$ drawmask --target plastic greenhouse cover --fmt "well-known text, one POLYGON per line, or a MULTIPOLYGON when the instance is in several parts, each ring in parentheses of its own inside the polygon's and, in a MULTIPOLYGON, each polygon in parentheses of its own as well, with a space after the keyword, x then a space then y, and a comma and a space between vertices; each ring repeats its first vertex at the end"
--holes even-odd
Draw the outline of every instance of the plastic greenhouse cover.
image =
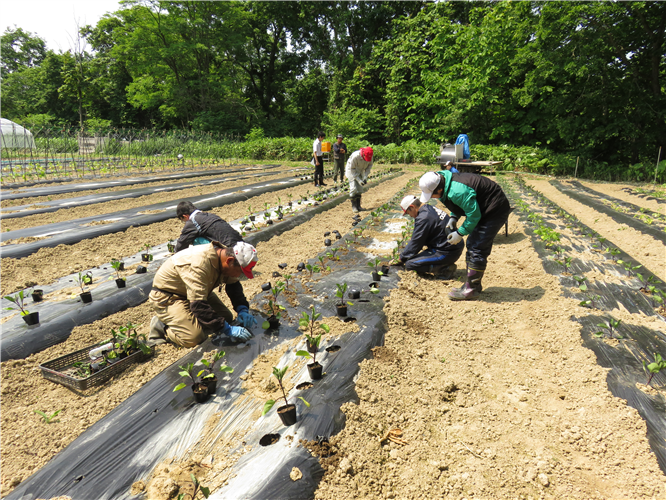
MULTIPOLYGON (((8 200, 39 196, 56 195, 71 193, 93 189, 103 189, 121 186, 130 186, 147 183, 207 176, 222 175, 237 172, 260 170, 266 167, 251 167, 237 168, 241 165, 234 165, 236 166, 226 168, 201 171, 185 171, 177 173, 166 173, 147 176, 133 176, 128 178, 113 180, 106 180, 98 178, 91 179, 93 182, 74 183, 55 186, 50 186, 41 187, 42 184, 48 183, 49 181, 42 181, 32 184, 40 186, 36 188, 23 188, 19 189, 13 188, 13 185, 2 185, 2 199, 8 200), (15 191, 7 192, 7 190, 16 189, 15 191)), ((64 181, 60 179, 50 181, 52 183, 59 183, 64 181)))
MULTIPOLYGON (((109 414, 86 431, 35 474, 21 483, 6 499, 36 499, 66 495, 75 500, 140 498, 130 493, 131 484, 139 480, 147 480, 156 466, 167 459, 184 461, 193 456, 209 456, 227 445, 231 448, 228 454, 240 457, 231 468, 233 478, 210 496, 214 499, 311 498, 322 473, 318 460, 298 445, 299 439, 312 440, 320 436, 331 436, 344 428, 345 418, 339 407, 346 401, 358 401, 355 391, 355 378, 359 369, 359 362, 369 356, 371 348, 382 343, 386 319, 383 312, 384 298, 397 283, 397 276, 393 272, 380 282, 380 294, 362 293, 362 301, 355 301, 350 310, 360 328, 358 333, 348 332, 320 347, 321 364, 325 367, 326 375, 312 387, 301 391, 295 385, 309 380, 306 366, 286 372, 295 384, 288 396, 290 401, 297 400, 298 422, 293 426, 283 427, 276 413, 277 404, 265 417, 256 418, 264 403, 243 392, 241 377, 260 353, 303 336, 294 326, 301 312, 314 303, 327 322, 336 321, 334 299, 323 299, 334 295, 336 283, 345 282, 352 288, 367 290, 371 277, 366 265, 367 256, 352 250, 338 262, 333 263, 333 272, 308 285, 315 291, 312 295, 295 280, 292 285, 298 288, 299 307, 295 310, 282 296, 278 302, 286 308, 294 323, 282 325, 276 334, 265 333, 258 327, 253 328, 255 337, 245 344, 231 345, 226 341, 210 339, 157 376, 109 414), (223 363, 234 368, 234 372, 218 382, 218 395, 202 404, 195 404, 190 390, 171 392, 180 379, 176 366, 199 360, 203 353, 221 346, 227 353, 223 363), (280 434, 280 441, 270 446, 259 446, 258 441, 267 434, 280 434), (288 478, 294 465, 302 471, 303 479, 295 482, 288 478), (330 353, 323 350, 329 345, 339 345, 342 349, 330 353), (303 395, 312 406, 308 408, 294 397, 303 395), (213 425, 213 415, 222 413, 222 417, 213 425)), ((295 350, 306 347, 303 339, 286 351, 278 366, 290 365, 295 359, 295 350)), ((257 316, 267 299, 264 295, 253 298, 252 308, 257 316)))
POLYGON ((219 191, 195 198, 178 199, 151 205, 105 214, 2 233, 0 240, 5 241, 26 237, 37 237, 42 239, 30 243, 6 245, 0 251, 2 258, 19 258, 28 256, 44 247, 54 247, 61 244, 72 244, 87 239, 123 231, 131 227, 146 225, 174 218, 176 206, 182 201, 192 201, 202 212, 216 207, 243 201, 258 195, 310 182, 305 178, 286 177, 281 179, 247 185, 219 191), (100 221, 114 221, 103 225, 86 226, 86 224, 100 221), (161 211, 157 213, 141 213, 148 211, 161 211))
MULTIPOLYGON (((18 206, 10 206, 0 209, 0 220, 17 218, 60 210, 122 199, 136 198, 153 194, 180 190, 200 186, 208 186, 225 182, 230 182, 253 177, 261 176, 261 174, 244 174, 231 176, 227 174, 222 177, 216 177, 211 179, 157 186, 102 193, 96 193, 79 197, 41 202, 18 206)), ((296 172, 298 168, 284 172, 296 172)))
MULTIPOLYGON (((148 268, 146 274, 134 274, 127 277, 126 288, 118 289, 113 278, 114 270, 107 264, 91 270, 94 278, 93 302, 85 305, 81 302, 77 292, 72 300, 31 303, 29 298, 26 302, 30 312, 40 312, 40 324, 32 326, 27 326, 18 314, 4 323, 0 337, 1 341, 0 358, 4 361, 10 359, 23 359, 30 355, 66 340, 74 327, 87 324, 130 307, 138 306, 148 299, 154 274, 163 262, 169 256, 166 243, 151 248, 154 259, 151 263, 141 263, 141 252, 121 259, 125 264, 125 268, 129 270, 136 264, 140 264, 148 268)), ((347 196, 343 194, 312 207, 304 207, 300 213, 245 237, 244 240, 254 245, 294 228, 318 214, 328 210, 347 200, 347 196)), ((75 275, 69 275, 50 285, 40 286, 45 295, 77 285, 74 282, 75 275)), ((381 179, 368 183, 371 186, 396 177, 401 174, 388 174, 381 179)), ((1 301, 3 309, 13 305, 3 297, 1 301)), ((3 311, 1 317, 16 313, 3 311)), ((230 222, 232 226, 237 227, 239 220, 230 222)))
MULTIPOLYGON (((648 439, 662 470, 666 473, 666 406, 661 396, 656 397, 648 395, 637 388, 636 382, 644 383, 647 379, 643 370, 642 361, 652 362, 654 353, 666 353, 666 336, 664 329, 656 330, 622 323, 620 329, 624 338, 631 341, 621 340, 615 345, 600 340, 592 334, 600 330, 599 323, 608 321, 608 316, 591 315, 570 318, 582 325, 581 337, 585 346, 595 352, 598 364, 610 370, 607 376, 607 384, 612 394, 626 400, 627 404, 635 408, 646 422, 648 439)), ((598 301, 599 307, 609 311, 623 308, 633 314, 637 313, 649 316, 658 316, 661 320, 666 322, 665 318, 656 313, 646 297, 641 293, 635 293, 641 287, 637 279, 628 280, 622 275, 626 285, 598 281, 587 284, 589 290, 600 297, 598 301)), ((580 275, 593 270, 606 275, 619 275, 613 265, 589 261, 581 258, 580 254, 572 261, 571 274, 580 275)), ((559 275, 559 265, 547 258, 549 254, 532 231, 527 226, 525 231, 529 234, 547 272, 554 275, 559 275)), ((559 276, 564 296, 580 300, 582 296, 571 293, 571 288, 578 286, 572 277, 559 276)), ((660 373, 653 378, 655 384, 666 384, 666 374, 660 373)), ((635 265, 636 261, 623 252, 617 256, 635 265)), ((586 249, 581 246, 574 246, 577 251, 581 252, 586 249)), ((588 227, 580 225, 591 232, 588 227)), ((534 212, 539 210, 531 207, 534 212)))

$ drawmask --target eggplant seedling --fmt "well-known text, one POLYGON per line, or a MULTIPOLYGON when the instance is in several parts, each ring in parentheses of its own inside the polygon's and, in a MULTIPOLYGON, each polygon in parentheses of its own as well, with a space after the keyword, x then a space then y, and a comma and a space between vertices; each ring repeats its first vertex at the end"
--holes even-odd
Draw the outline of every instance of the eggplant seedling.
MULTIPOLYGON (((284 376, 289 367, 288 365, 281 369, 276 368, 278 367, 273 367, 273 375, 277 380, 285 402, 285 406, 289 405, 288 399, 284 388, 283 381, 284 376)), ((276 401, 270 398, 265 404, 262 411, 262 417, 266 414, 271 410, 274 405, 276 401)), ((306 406, 310 408, 310 405, 304 398, 299 396, 298 399, 301 399, 306 406)))
POLYGON ((644 370, 648 378, 646 386, 650 386, 653 377, 663 369, 666 368, 666 362, 659 353, 654 353, 655 361, 649 364, 644 359, 643 364, 644 370))
POLYGON ((617 248, 613 247, 609 247, 607 251, 611 254, 611 257, 613 261, 616 261, 617 256, 622 252, 617 248))
POLYGON ((49 424, 57 422, 58 421, 53 419, 63 410, 58 410, 53 413, 50 415, 42 411, 38 410, 33 410, 33 412, 41 416, 43 420, 44 423, 49 424))
MULTIPOLYGON (((183 377, 190 378, 192 386, 196 386, 202 383, 202 376, 207 370, 202 369, 194 376, 194 363, 189 363, 184 366, 179 366, 180 370, 179 374, 183 377)), ((187 382, 182 382, 174 388, 172 392, 178 391, 188 386, 187 382)))
POLYGON ((384 274, 378 269, 380 269, 381 259, 378 257, 372 261, 368 262, 368 266, 374 269, 374 273, 379 274, 377 275, 381 276, 384 274))
POLYGON ((275 284, 270 291, 273 296, 273 300, 269 300, 269 304, 268 305, 272 316, 262 323, 262 328, 267 329, 271 328, 271 323, 281 318, 281 310, 286 309, 282 306, 278 305, 277 301, 280 294, 285 288, 285 283, 278 280, 275 284))
POLYGON ((79 272, 76 281, 81 289, 81 293, 85 293, 86 291, 87 286, 91 283, 92 283, 92 277, 91 273, 85 273, 79 272))
MULTIPOLYGON (((610 318, 608 322, 600 323, 596 326, 605 329, 594 333, 596 337, 603 337, 607 331, 609 334, 610 338, 614 338, 613 335, 613 330, 617 331, 617 328, 621 322, 621 320, 617 320, 610 318)), ((623 338, 622 336, 618 335, 618 338, 623 338)))
POLYGON ((596 308, 595 302, 599 300, 600 296, 593 294, 589 292, 588 287, 586 283, 581 283, 578 288, 583 292, 585 296, 585 300, 581 301, 579 304, 580 306, 587 307, 594 309, 596 308))
POLYGON ((191 500, 195 500, 200 491, 204 498, 209 498, 210 494, 210 489, 201 485, 199 481, 194 474, 190 474, 191 479, 194 486, 192 494, 186 493, 180 493, 177 498, 177 500, 185 500, 185 496, 190 497, 191 500))
POLYGON ((639 265, 634 266, 630 263, 622 260, 618 260, 617 263, 623 266, 623 267, 627 272, 628 276, 633 276, 635 271, 642 267, 643 266, 639 265))
POLYGON ((119 279, 126 280, 120 275, 120 271, 121 265, 122 267, 124 263, 120 261, 116 260, 112 260, 110 264, 115 271, 116 275, 116 279, 121 280, 119 279))
POLYGON ((347 292, 348 288, 348 284, 346 283, 342 283, 344 284, 336 284, 336 296, 339 300, 340 301, 336 303, 336 305, 341 306, 349 305, 353 305, 353 303, 349 302, 345 302, 344 297, 347 292))
MULTIPOLYGON (((4 299, 8 300, 16 305, 20 310, 20 316, 26 316, 31 313, 25 308, 24 299, 25 301, 24 291, 22 290, 15 295, 10 295, 4 296, 4 299)), ((15 307, 6 307, 5 310, 15 310, 15 307)))
POLYGON ((167 244, 167 249, 169 253, 175 253, 175 245, 173 244, 173 240, 170 240, 167 244))
POLYGON ((321 255, 317 257, 321 265, 321 269, 330 272, 331 270, 330 266, 326 266, 324 263, 324 261, 326 257, 325 255, 321 255))
POLYGON ((144 252, 142 254, 142 260, 145 262, 152 262, 153 260, 153 256, 151 252, 151 245, 149 244, 144 244, 143 247, 144 252))
POLYGON ((567 272, 572 263, 572 258, 567 256, 561 259, 555 259, 555 261, 559 264, 564 267, 564 271, 567 272))
POLYGON ((316 265, 306 264, 305 267, 309 272, 310 274, 310 278, 312 278, 313 274, 316 273, 320 272, 322 270, 316 265))
POLYGON ((151 354, 152 350, 147 344, 147 340, 145 334, 138 334, 136 331, 136 325, 133 325, 130 321, 124 326, 119 327, 117 331, 115 329, 111 329, 111 333, 114 339, 114 346, 116 350, 127 355, 131 354, 138 350, 147 355, 151 354))
MULTIPOLYGON (((210 361, 204 358, 200 361, 206 368, 207 374, 203 376, 203 379, 210 379, 215 377, 214 371, 216 362, 223 358, 226 354, 226 352, 222 350, 217 350, 214 355, 210 361)), ((220 371, 227 373, 233 373, 234 369, 226 365, 221 365, 219 368, 220 371)))
POLYGON ((92 375, 92 369, 90 363, 83 362, 81 361, 77 361, 72 364, 73 368, 77 368, 75 375, 81 378, 86 378, 92 375))

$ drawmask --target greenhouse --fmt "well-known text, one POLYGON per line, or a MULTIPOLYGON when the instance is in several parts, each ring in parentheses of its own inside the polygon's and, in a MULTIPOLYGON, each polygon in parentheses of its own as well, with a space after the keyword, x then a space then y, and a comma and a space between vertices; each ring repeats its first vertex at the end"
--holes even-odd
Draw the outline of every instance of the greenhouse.
POLYGON ((0 148, 25 149, 31 149, 35 147, 35 142, 32 133, 23 127, 5 118, 1 118, 0 144, 0 148))

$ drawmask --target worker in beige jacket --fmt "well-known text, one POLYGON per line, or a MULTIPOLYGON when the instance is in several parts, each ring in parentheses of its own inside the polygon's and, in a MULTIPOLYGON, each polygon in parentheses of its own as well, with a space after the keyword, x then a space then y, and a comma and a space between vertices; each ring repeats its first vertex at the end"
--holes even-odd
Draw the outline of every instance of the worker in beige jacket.
POLYGON ((215 288, 224 286, 233 307, 239 314, 248 316, 243 323, 248 325, 248 318, 254 319, 249 312, 249 305, 244 295, 240 278, 242 274, 253 279, 252 269, 257 262, 257 252, 253 246, 244 242, 238 242, 232 247, 227 247, 216 241, 209 244, 192 246, 175 254, 165 261, 155 275, 149 301, 156 315, 152 318, 149 339, 152 344, 159 344, 168 340, 179 346, 192 347, 204 342, 210 334, 222 333, 239 341, 249 340, 252 335, 247 329, 241 326, 232 326, 233 314, 214 293, 215 288))

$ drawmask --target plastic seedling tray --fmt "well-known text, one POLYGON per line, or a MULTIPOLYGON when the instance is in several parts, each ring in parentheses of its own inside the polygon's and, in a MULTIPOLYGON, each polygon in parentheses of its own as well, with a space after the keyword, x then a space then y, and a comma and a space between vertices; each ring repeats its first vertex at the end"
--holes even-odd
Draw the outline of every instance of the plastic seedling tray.
POLYGON ((94 344, 85 348, 47 362, 39 366, 42 372, 43 377, 54 382, 58 383, 79 391, 84 391, 94 386, 102 384, 114 376, 120 373, 131 365, 146 360, 154 354, 155 347, 151 346, 151 354, 147 355, 140 350, 102 369, 88 377, 84 378, 75 378, 63 372, 67 369, 72 367, 75 362, 81 361, 90 362, 89 351, 92 349, 101 345, 99 344, 94 344))

